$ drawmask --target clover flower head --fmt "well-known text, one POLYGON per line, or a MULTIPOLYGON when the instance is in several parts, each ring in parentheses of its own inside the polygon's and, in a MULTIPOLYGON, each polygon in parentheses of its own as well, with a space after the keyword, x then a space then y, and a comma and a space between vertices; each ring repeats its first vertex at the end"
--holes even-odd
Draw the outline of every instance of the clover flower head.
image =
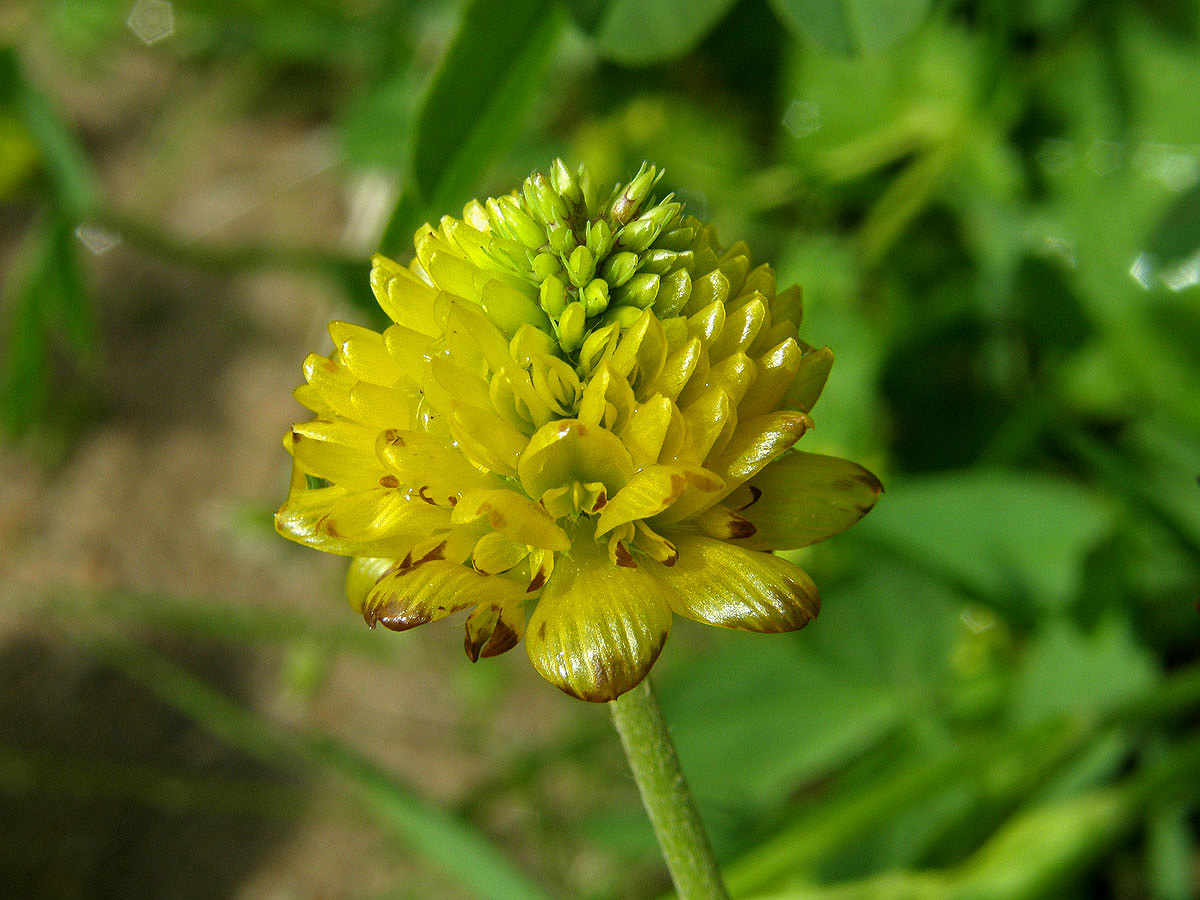
POLYGON ((712 228, 689 216, 672 196, 653 196, 662 172, 647 164, 627 183, 601 193, 584 166, 575 172, 556 160, 547 175, 535 172, 512 194, 466 205, 461 219, 448 217, 415 233, 415 259, 406 266, 376 255, 370 285, 393 324, 382 333, 342 322, 331 323, 332 354, 308 356, 296 398, 317 415, 284 437, 295 467, 289 496, 275 517, 279 533, 306 546, 351 557, 346 593, 369 625, 402 631, 467 609, 465 649, 472 660, 504 653, 524 639, 533 666, 551 683, 582 700, 609 701, 638 684, 656 661, 676 614, 718 626, 764 632, 797 630, 818 614, 819 592, 803 569, 770 552, 809 545, 848 528, 872 507, 882 487, 873 474, 847 460, 794 450, 831 368, 832 353, 799 340, 800 288, 779 289, 769 264, 754 265, 744 242, 722 249, 712 228))

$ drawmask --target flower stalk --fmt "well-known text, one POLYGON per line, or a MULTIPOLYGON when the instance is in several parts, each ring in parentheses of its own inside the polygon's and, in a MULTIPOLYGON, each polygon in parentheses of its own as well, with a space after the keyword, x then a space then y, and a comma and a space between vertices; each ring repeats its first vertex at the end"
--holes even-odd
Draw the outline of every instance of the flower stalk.
POLYGON ((609 704, 613 720, 680 900, 728 900, 729 896, 723 882, 707 835, 680 765, 650 679, 646 678, 638 685, 609 704))

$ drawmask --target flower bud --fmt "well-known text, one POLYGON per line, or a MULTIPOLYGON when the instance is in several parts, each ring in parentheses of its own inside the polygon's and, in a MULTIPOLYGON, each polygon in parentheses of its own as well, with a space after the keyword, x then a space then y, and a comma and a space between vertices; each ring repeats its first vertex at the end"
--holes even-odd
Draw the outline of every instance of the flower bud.
POLYGON ((649 192, 661 177, 663 173, 644 162, 637 174, 613 202, 610 212, 610 216, 615 224, 624 225, 635 217, 649 192))
POLYGON ((583 341, 586 325, 586 311, 583 303, 576 301, 569 304, 564 311, 558 321, 559 343, 563 350, 569 353, 579 348, 583 341))
POLYGON ((589 222, 587 228, 586 245, 596 259, 604 258, 612 248, 613 240, 612 228, 603 219, 593 222, 589 222))
POLYGON ((599 315, 609 306, 609 285, 603 278, 596 278, 591 281, 583 291, 583 300, 588 317, 599 315))
POLYGON ((689 226, 681 226, 681 227, 669 230, 664 233, 659 241, 659 246, 670 250, 683 251, 689 249, 696 236, 696 228, 689 226))
POLYGON ((671 224, 678 215, 682 208, 680 203, 667 200, 659 204, 626 226, 621 233, 618 243, 622 248, 638 252, 646 250, 666 227, 671 224))
POLYGON ((591 281, 595 273, 595 258, 590 250, 584 246, 579 246, 571 253, 567 267, 567 272, 572 284, 580 289, 591 281))
POLYGON ((636 253, 626 251, 613 254, 606 260, 602 270, 602 275, 612 288, 619 287, 627 282, 637 271, 640 259, 636 253))
POLYGON ((608 324, 614 324, 621 328, 627 328, 640 318, 642 312, 637 306, 631 306, 613 305, 605 312, 602 321, 608 324))
POLYGON ((553 253, 543 252, 536 255, 531 263, 532 270, 539 280, 543 280, 551 276, 557 276, 563 271, 562 266, 559 260, 553 253))
POLYGON ((541 285, 539 296, 539 305, 549 315, 556 318, 562 315, 567 303, 566 289, 562 281, 553 274, 544 279, 541 285))
POLYGON ((658 293, 660 284, 660 279, 658 275, 644 273, 635 276, 617 291, 615 300, 620 305, 634 306, 639 309, 645 309, 653 304, 658 293))
POLYGON ((538 249, 546 243, 546 233, 519 205, 516 199, 510 195, 497 198, 489 199, 487 206, 494 225, 503 234, 505 225, 509 233, 505 235, 514 239, 530 249, 538 249))
POLYGON ((561 158, 556 158, 551 166, 550 181, 555 191, 568 203, 574 206, 579 206, 583 201, 583 196, 577 178, 567 167, 561 158))
POLYGON ((546 176, 539 172, 526 179, 522 186, 522 192, 526 207, 545 225, 562 222, 568 218, 569 212, 566 204, 559 194, 555 192, 546 176))
POLYGON ((620 335, 619 327, 615 322, 594 330, 586 337, 580 350, 578 368, 581 373, 586 377, 598 366, 610 349, 614 348, 620 335))
POLYGON ((571 253, 578 244, 577 240, 571 228, 563 225, 550 227, 548 236, 551 249, 556 253, 564 257, 571 253))

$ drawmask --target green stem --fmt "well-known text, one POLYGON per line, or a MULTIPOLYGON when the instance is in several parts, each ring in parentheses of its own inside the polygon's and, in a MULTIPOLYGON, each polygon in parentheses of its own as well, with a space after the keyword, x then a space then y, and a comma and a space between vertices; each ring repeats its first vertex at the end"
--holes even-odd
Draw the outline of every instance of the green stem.
POLYGON ((728 900, 729 896, 722 880, 711 846, 683 774, 654 690, 648 678, 610 704, 614 722, 680 900, 728 900))

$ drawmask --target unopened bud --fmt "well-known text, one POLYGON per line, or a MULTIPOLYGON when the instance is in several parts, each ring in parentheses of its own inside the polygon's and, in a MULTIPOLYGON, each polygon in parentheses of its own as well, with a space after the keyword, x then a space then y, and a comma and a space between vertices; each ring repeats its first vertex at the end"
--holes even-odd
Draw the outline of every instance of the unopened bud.
POLYGON ((682 204, 668 200, 654 207, 626 226, 621 233, 618 243, 622 248, 638 252, 646 250, 666 227, 672 223, 682 209, 682 204))
POLYGON ((526 179, 522 186, 522 191, 526 207, 544 225, 565 221, 569 213, 565 202, 553 188, 547 177, 539 172, 526 179))
POLYGON ((601 219, 587 224, 586 245, 596 259, 600 259, 608 255, 613 243, 613 233, 608 223, 601 219))
POLYGON ((531 266, 532 270, 539 280, 543 280, 553 275, 559 275, 562 271, 562 266, 558 258, 552 253, 543 252, 536 255, 531 262, 531 266))
POLYGON ((506 196, 488 200, 488 211, 505 223, 511 233, 505 236, 511 237, 530 249, 537 249, 546 243, 545 230, 537 224, 531 216, 522 209, 514 197, 506 196))
POLYGON ((583 300, 588 317, 599 315, 609 306, 609 286, 607 282, 599 277, 591 281, 583 291, 583 300))
POLYGON ((634 218, 650 191, 663 174, 644 161, 637 174, 613 202, 610 213, 612 219, 616 225, 624 225, 634 218))
POLYGON ((584 246, 578 246, 572 252, 567 265, 567 272, 573 285, 581 288, 591 281, 595 273, 595 258, 589 249, 584 246))
POLYGON ((562 281, 553 274, 544 279, 541 285, 539 297, 539 303, 542 309, 549 315, 554 318, 561 316, 567 304, 566 288, 562 281))
POLYGON ((574 206, 579 206, 583 201, 583 196, 577 178, 567 167, 561 158, 556 158, 551 166, 550 181, 555 191, 566 201, 574 206))
POLYGON ((602 269, 602 275, 612 288, 618 287, 626 283, 636 273, 639 263, 639 258, 637 254, 632 252, 619 252, 608 257, 602 269))
POLYGON ((569 304, 564 311, 558 321, 559 344, 565 352, 572 352, 579 348, 583 341, 586 325, 586 311, 583 303, 576 301, 569 304))
POLYGON ((659 246, 666 249, 680 251, 689 249, 696 236, 696 228, 689 226, 681 226, 681 227, 669 230, 663 233, 659 241, 659 246))
POLYGON ((549 241, 551 249, 556 253, 562 256, 569 254, 578 244, 572 229, 564 225, 552 226, 549 230, 549 241))
POLYGON ((580 349, 578 368, 585 378, 596 368, 610 350, 614 347, 619 336, 619 326, 613 322, 589 333, 580 349))
POLYGON ((643 273, 635 276, 617 291, 615 299, 618 304, 633 306, 639 309, 645 309, 653 304, 659 291, 660 279, 658 275, 643 273))

